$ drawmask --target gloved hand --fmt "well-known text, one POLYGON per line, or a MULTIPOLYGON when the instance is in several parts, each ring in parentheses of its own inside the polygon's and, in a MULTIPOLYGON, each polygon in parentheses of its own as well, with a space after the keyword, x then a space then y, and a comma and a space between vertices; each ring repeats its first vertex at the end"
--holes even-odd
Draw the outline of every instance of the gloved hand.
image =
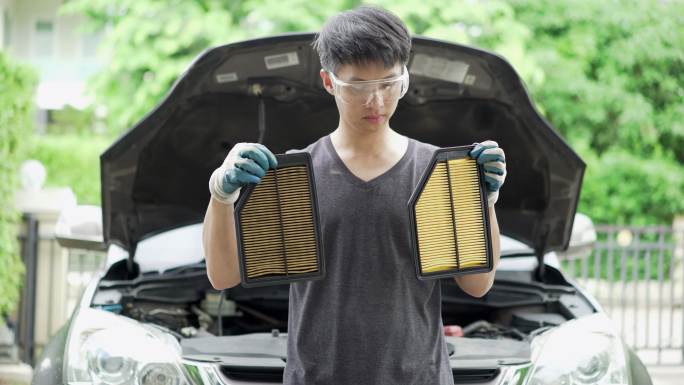
POLYGON ((249 183, 257 184, 266 173, 268 169, 277 167, 277 161, 275 155, 263 145, 258 143, 236 143, 226 157, 222 165, 215 170, 212 174, 209 181, 209 189, 213 198, 225 204, 233 204, 238 198, 241 187, 249 183))
POLYGON ((500 187, 503 185, 507 173, 506 171, 505 156, 504 152, 495 141, 488 140, 481 143, 474 142, 475 147, 470 151, 468 155, 476 159, 477 163, 484 165, 485 182, 487 191, 488 206, 493 207, 497 200, 500 187))

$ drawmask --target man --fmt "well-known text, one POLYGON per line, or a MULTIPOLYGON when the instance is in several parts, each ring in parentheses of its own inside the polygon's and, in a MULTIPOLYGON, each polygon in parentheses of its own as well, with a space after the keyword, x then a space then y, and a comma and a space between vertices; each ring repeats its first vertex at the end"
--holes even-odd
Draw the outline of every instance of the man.
MULTIPOLYGON (((325 89, 335 97, 340 117, 338 128, 301 150, 311 154, 317 192, 326 268, 326 277, 318 281, 294 283, 290 285, 287 360, 284 376, 284 384, 453 384, 441 317, 440 280, 419 281, 415 274, 410 244, 407 202, 436 147, 401 135, 390 128, 389 121, 408 85, 407 67, 411 42, 408 29, 398 17, 380 8, 363 6, 339 14, 328 20, 314 42, 322 63, 320 74, 325 89)), ((222 166, 215 170, 209 182, 212 195, 204 222, 204 244, 209 278, 216 289, 236 286, 240 281, 233 210, 240 188, 247 183, 258 183, 268 169, 276 166, 275 156, 262 144, 239 143, 231 150, 222 166)), ((484 141, 469 154, 485 165, 495 267, 499 259, 499 233, 494 206, 506 174, 504 154, 494 141, 484 141)), ((456 282, 470 295, 481 297, 491 288, 494 271, 457 277, 456 282)))

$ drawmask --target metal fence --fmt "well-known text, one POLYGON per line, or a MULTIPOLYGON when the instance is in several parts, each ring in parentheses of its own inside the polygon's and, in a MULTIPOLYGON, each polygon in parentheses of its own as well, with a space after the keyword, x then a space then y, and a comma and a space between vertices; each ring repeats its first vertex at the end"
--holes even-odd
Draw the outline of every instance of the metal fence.
POLYGON ((684 234, 668 226, 624 226, 598 225, 597 229, 597 241, 590 255, 582 257, 569 257, 561 261, 564 271, 577 279, 578 283, 596 297, 620 331, 625 342, 634 348, 647 365, 684 365, 684 322, 682 309, 684 294, 684 270, 682 245, 684 234))
POLYGON ((24 215, 19 237, 23 262, 26 270, 24 283, 17 315, 15 337, 19 352, 19 358, 24 362, 33 364, 50 338, 67 321, 90 280, 103 269, 105 261, 105 253, 86 250, 62 248, 57 242, 51 230, 32 215, 24 215))

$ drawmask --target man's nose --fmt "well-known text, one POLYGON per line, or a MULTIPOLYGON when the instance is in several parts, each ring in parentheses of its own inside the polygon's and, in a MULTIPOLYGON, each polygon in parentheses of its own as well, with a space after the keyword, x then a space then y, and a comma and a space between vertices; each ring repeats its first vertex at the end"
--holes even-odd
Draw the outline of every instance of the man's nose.
POLYGON ((371 106, 376 105, 380 107, 384 106, 384 102, 382 94, 377 90, 371 92, 367 98, 365 105, 367 106, 371 106))

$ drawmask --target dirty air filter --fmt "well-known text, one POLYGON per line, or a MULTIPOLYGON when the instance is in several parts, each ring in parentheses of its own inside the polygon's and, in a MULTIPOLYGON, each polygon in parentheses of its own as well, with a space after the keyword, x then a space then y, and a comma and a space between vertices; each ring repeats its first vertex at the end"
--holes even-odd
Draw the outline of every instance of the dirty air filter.
POLYGON ((491 271, 492 263, 489 216, 485 192, 484 176, 482 166, 477 164, 476 160, 466 155, 475 146, 462 146, 437 149, 409 201, 409 213, 411 222, 413 250, 418 279, 439 278, 463 274, 491 271))
POLYGON ((310 154, 304 153, 277 155, 278 169, 270 169, 258 184, 251 184, 243 187, 235 208, 235 219, 241 278, 243 287, 283 284, 296 281, 321 279, 324 275, 324 261, 318 224, 318 210, 310 154))

